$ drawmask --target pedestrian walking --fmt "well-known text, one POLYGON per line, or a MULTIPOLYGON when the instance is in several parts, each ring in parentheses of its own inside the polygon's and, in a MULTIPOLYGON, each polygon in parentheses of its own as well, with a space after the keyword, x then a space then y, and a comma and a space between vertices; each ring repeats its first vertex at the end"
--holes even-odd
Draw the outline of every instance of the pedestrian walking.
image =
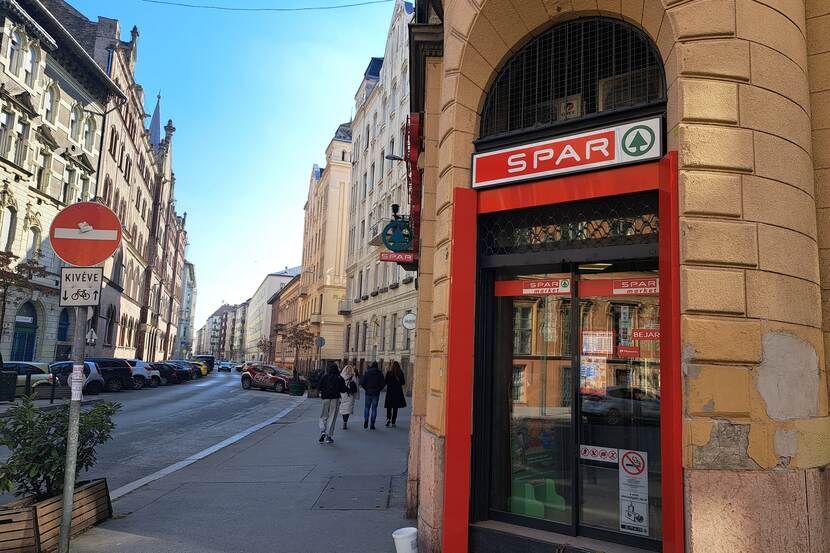
POLYGON ((379 396, 385 385, 384 375, 380 372, 377 362, 372 362, 363 376, 361 380, 361 385, 365 392, 364 415, 364 429, 369 428, 375 431, 375 423, 377 416, 377 412, 379 401, 379 396))
POLYGON ((341 399, 341 393, 346 392, 346 386, 344 381, 339 372, 337 363, 331 363, 326 374, 321 379, 318 386, 321 399, 322 399, 322 409, 319 423, 321 434, 319 439, 319 443, 323 443, 330 444, 334 443, 333 434, 341 399))
POLYGON ((384 407, 386 408, 387 414, 386 426, 396 427, 396 421, 398 414, 398 410, 406 406, 405 393, 404 395, 405 377, 398 362, 394 361, 391 367, 385 376, 386 394, 384 407))
POLYGON ((345 393, 341 393, 341 401, 339 411, 342 417, 344 430, 348 429, 348 421, 354 410, 354 406, 359 397, 359 391, 358 380, 353 365, 347 364, 342 371, 341 374, 347 389, 345 393))

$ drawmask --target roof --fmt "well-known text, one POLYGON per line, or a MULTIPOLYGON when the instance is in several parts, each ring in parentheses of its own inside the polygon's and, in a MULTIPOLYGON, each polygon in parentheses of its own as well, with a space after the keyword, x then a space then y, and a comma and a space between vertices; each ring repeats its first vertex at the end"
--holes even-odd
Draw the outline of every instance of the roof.
POLYGON ((282 276, 295 277, 301 273, 301 265, 296 267, 290 268, 286 267, 284 270, 271 273, 270 272, 270 276, 282 276))
POLYGON ((157 96, 157 102, 154 110, 152 116, 149 128, 150 138, 150 144, 155 148, 153 149, 158 150, 161 142, 161 133, 160 110, 160 93, 157 96))
POLYGON ((371 79, 379 79, 380 75, 380 71, 382 67, 384 61, 384 57, 372 57, 364 74, 364 78, 371 79))
POLYGON ((290 285, 296 281, 301 277, 299 273, 294 276, 291 280, 278 290, 267 300, 267 304, 272 305, 277 299, 283 293, 289 289, 290 285))
POLYGON ((351 122, 347 122, 349 123, 344 123, 339 126, 335 133, 334 139, 336 140, 347 141, 351 142, 352 138, 352 131, 351 122))
MULTIPOLYGON (((65 25, 77 19, 81 14, 73 9, 66 9, 67 3, 62 0, 18 0, 27 8, 31 8, 44 18, 43 24, 45 29, 66 45, 58 49, 66 49, 77 58, 81 65, 101 83, 110 95, 125 99, 125 95, 96 62, 85 48, 79 42, 79 38, 68 31, 65 25), (44 4, 48 4, 51 10, 44 4)), ((13 5, 17 3, 10 0, 1 0, 0 5, 13 5)))

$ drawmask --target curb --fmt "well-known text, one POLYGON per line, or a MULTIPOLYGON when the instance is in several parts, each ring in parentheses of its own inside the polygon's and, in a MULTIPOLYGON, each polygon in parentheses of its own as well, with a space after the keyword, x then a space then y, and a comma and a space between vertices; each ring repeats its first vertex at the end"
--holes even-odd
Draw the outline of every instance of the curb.
MULTIPOLYGON (((63 407, 64 405, 68 405, 68 402, 62 402, 60 403, 48 404, 41 406, 36 406, 37 409, 43 411, 48 411, 57 409, 63 407)), ((106 400, 102 398, 95 398, 97 399, 83 400, 81 403, 82 406, 92 405, 106 400)), ((8 418, 8 407, 11 407, 14 403, 13 401, 7 405, 7 409, 0 413, 0 418, 8 418)))

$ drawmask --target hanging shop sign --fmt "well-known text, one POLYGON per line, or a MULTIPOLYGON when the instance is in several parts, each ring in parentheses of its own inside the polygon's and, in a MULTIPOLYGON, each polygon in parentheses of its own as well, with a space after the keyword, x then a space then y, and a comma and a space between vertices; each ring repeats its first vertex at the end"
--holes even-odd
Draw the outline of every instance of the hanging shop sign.
POLYGON ((383 243, 391 252, 404 252, 411 251, 413 242, 413 234, 408 222, 399 218, 395 218, 388 223, 384 228, 381 234, 383 243))
POLYGON ((473 188, 482 188, 605 168, 626 164, 636 163, 659 158, 662 154, 663 147, 661 139, 661 119, 657 117, 533 143, 516 146, 473 155, 473 188))
POLYGON ((415 254, 411 252, 380 252, 379 257, 379 261, 383 262, 404 263, 412 263, 416 261, 415 254))

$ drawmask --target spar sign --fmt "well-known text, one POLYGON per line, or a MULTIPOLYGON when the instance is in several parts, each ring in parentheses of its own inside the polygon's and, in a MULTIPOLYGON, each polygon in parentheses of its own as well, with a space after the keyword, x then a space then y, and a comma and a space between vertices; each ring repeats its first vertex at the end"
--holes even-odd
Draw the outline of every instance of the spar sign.
POLYGON ((661 118, 652 118, 530 144, 514 146, 473 156, 473 188, 481 188, 567 174, 656 159, 662 155, 661 118))

